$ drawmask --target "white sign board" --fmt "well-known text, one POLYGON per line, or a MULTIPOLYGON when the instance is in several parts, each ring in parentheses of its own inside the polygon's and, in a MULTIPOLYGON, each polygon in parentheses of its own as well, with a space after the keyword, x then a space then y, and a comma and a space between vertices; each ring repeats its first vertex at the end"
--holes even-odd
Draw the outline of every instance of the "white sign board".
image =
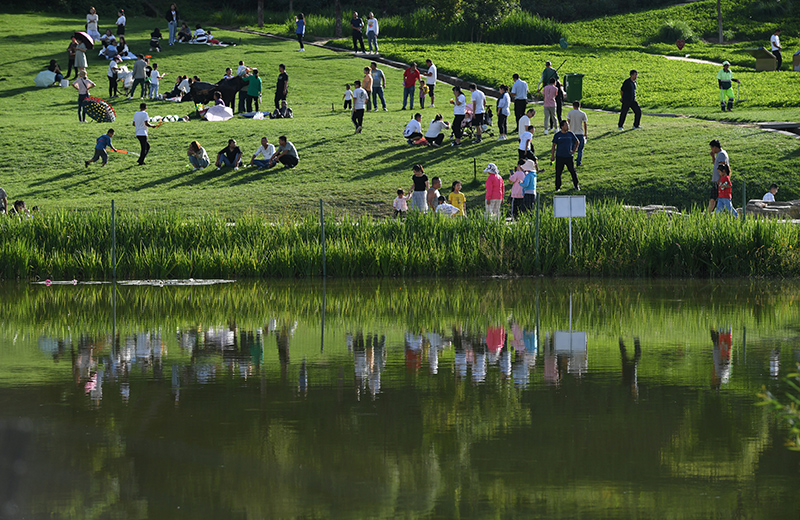
POLYGON ((584 194, 577 196, 553 196, 554 206, 554 215, 556 218, 579 217, 586 217, 586 202, 584 194))

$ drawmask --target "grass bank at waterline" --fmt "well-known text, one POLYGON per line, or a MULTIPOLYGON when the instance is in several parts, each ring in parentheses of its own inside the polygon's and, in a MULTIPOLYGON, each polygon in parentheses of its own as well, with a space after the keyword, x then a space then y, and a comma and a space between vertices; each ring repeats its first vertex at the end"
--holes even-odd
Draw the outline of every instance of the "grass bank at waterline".
MULTIPOLYGON (((671 218, 662 214, 647 217, 612 204, 591 205, 586 218, 573 219, 573 257, 568 254, 568 221, 552 217, 552 208, 546 207, 541 213, 539 252, 537 261, 535 223, 533 219, 510 224, 500 221, 488 221, 474 213, 470 219, 448 219, 433 215, 411 215, 405 222, 364 217, 326 222, 327 274, 332 277, 494 275, 665 276, 690 277, 743 276, 787 276, 800 274, 800 227, 776 221, 711 217, 699 212, 671 218)), ((117 217, 117 278, 179 278, 320 277, 323 251, 319 218, 312 215, 298 221, 269 222, 257 217, 243 217, 233 225, 221 217, 209 216, 190 220, 168 213, 123 213, 117 217)), ((22 220, 0 218, 0 273, 4 279, 21 278, 99 280, 111 278, 111 213, 63 213, 22 220)))

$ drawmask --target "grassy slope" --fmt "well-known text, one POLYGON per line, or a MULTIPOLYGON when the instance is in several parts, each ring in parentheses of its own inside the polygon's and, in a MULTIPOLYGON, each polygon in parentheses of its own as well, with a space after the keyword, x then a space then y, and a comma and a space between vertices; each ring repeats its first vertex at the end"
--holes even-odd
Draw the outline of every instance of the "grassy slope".
MULTIPOLYGON (((0 182, 12 199, 21 198, 47 208, 105 208, 112 197, 124 208, 169 208, 191 215, 217 210, 231 216, 248 211, 277 215, 312 212, 322 197, 331 211, 388 215, 395 188, 409 188, 410 166, 422 162, 430 175, 442 175, 446 188, 455 177, 464 181, 471 208, 482 207, 482 167, 476 183, 472 182, 473 158, 479 166, 494 161, 506 172, 516 159, 515 143, 490 141, 458 150, 411 148, 398 136, 411 114, 398 111, 401 99, 401 73, 386 67, 390 113, 367 114, 364 134, 354 136, 347 112, 329 110, 332 102, 338 107, 344 83, 358 78, 366 61, 310 47, 306 53, 295 53, 296 44, 236 33, 217 33, 225 39, 241 39, 243 46, 219 49, 202 46, 178 46, 155 56, 169 80, 184 72, 214 80, 241 59, 263 70, 265 81, 265 100, 270 101, 278 62, 286 62, 290 76, 290 100, 297 118, 291 121, 254 121, 239 119, 223 123, 192 122, 167 124, 152 132, 152 150, 146 167, 137 169, 132 158, 114 154, 108 167, 84 169, 82 161, 90 157, 96 139, 109 125, 81 125, 76 122, 74 89, 35 89, 31 79, 53 56, 63 63, 67 36, 81 23, 76 19, 33 15, 5 15, 0 22, 6 69, 15 73, 0 85, 0 126, 8 143, 23 143, 23 149, 7 145, 0 153, 0 182), (222 148, 229 137, 236 137, 246 154, 253 152, 262 134, 277 142, 277 135, 287 134, 300 150, 302 165, 293 170, 189 173, 184 151, 190 139, 199 139, 212 154, 222 148), (36 56, 27 57, 31 48, 37 48, 36 56)), ((749 180, 752 192, 774 180, 782 184, 782 198, 798 198, 800 160, 795 139, 750 128, 681 119, 644 118, 645 133, 616 133, 616 114, 590 113, 590 139, 581 181, 588 195, 614 195, 631 202, 668 202, 685 206, 705 199, 705 184, 710 168, 706 142, 719 137, 733 157, 736 178, 749 180)), ((130 121, 139 101, 116 101, 118 116, 116 146, 138 150, 130 121)), ((128 30, 133 49, 144 51, 153 20, 134 20, 128 30)), ((192 108, 190 104, 152 103, 150 115, 185 114, 192 108)), ((97 92, 104 96, 106 61, 90 59, 90 77, 100 80, 97 92)), ((475 60, 495 63, 503 81, 512 71, 513 63, 496 59, 496 47, 490 60, 471 54, 475 60)), ((446 68, 444 52, 420 45, 413 57, 432 55, 446 68)), ((524 49, 527 63, 543 62, 544 50, 524 49)), ((537 133, 534 145, 541 156, 549 149, 549 139, 537 133)), ((552 170, 541 175, 543 193, 552 194, 552 170)), ((438 110, 451 115, 443 101, 450 95, 439 97, 438 110)), ((424 119, 432 118, 433 110, 426 109, 424 119)))

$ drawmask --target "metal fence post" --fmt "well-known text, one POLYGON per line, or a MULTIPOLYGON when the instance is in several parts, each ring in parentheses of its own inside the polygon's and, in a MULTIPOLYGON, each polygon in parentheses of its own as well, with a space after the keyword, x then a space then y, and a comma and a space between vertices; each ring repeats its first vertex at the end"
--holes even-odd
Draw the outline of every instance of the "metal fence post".
POLYGON ((113 199, 111 200, 112 222, 111 221, 112 229, 112 279, 116 282, 116 244, 115 221, 115 203, 113 199))
POLYGON ((743 187, 743 200, 742 215, 743 221, 745 216, 746 218, 746 206, 747 202, 746 189, 746 180, 743 179, 742 183, 743 187))
POLYGON ((324 279, 327 275, 326 270, 326 255, 325 232, 325 226, 323 205, 323 201, 324 200, 320 199, 320 214, 321 230, 322 252, 322 259, 323 275, 324 279))

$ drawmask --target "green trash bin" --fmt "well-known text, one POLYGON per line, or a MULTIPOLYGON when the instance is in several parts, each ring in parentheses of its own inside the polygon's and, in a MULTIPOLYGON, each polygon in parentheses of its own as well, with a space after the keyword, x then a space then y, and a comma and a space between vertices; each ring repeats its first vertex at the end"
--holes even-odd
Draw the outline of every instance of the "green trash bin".
POLYGON ((573 73, 568 73, 564 75, 564 85, 567 96, 567 101, 571 102, 582 99, 582 79, 585 74, 573 73))

